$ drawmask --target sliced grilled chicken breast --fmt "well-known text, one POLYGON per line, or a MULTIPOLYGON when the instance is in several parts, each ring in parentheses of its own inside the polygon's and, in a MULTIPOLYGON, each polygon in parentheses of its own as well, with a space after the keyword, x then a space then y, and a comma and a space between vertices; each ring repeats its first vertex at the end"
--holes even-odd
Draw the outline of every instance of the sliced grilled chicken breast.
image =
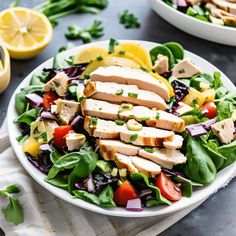
POLYGON ((100 153, 102 157, 106 160, 110 161, 111 160, 115 160, 115 153, 119 153, 131 156, 134 156, 138 154, 138 152, 141 148, 138 147, 133 145, 124 143, 118 140, 99 140, 98 144, 100 148, 100 153))
POLYGON ((138 170, 140 172, 146 175, 150 178, 154 178, 156 175, 160 174, 161 170, 160 166, 153 162, 145 159, 141 157, 137 156, 130 156, 131 161, 133 164, 138 170))
POLYGON ((101 118, 106 119, 114 120, 119 119, 118 112, 119 114, 119 108, 120 106, 116 104, 112 104, 104 101, 92 99, 84 99, 81 103, 81 109, 83 116, 85 116, 87 115, 101 118))
POLYGON ((120 138, 120 140, 129 143, 140 146, 157 146, 162 147, 164 141, 172 140, 174 136, 174 132, 150 127, 142 127, 142 129, 138 131, 133 131, 128 129, 126 125, 118 125, 114 122, 91 117, 86 115, 84 123, 84 128, 91 136, 106 139, 115 139, 120 138))
POLYGON ((138 88, 146 90, 151 91, 159 95, 165 100, 169 100, 170 96, 167 86, 162 82, 157 80, 154 78, 149 74, 145 72, 140 69, 125 68, 117 66, 109 66, 107 67, 100 67, 98 68, 90 74, 90 77, 91 81, 110 82, 114 82, 120 84, 136 85, 139 87, 138 88))
POLYGON ((119 138, 120 134, 120 129, 121 131, 122 126, 120 126, 116 125, 116 123, 112 121, 104 120, 88 116, 86 116, 84 122, 84 128, 91 136, 100 138, 109 139, 114 139, 119 138))
POLYGON ((167 140, 163 141, 164 148, 165 147, 171 149, 177 149, 181 148, 183 144, 183 140, 184 140, 182 136, 178 135, 174 135, 172 140, 167 140))
POLYGON ((116 159, 115 161, 116 165, 118 168, 119 169, 123 169, 123 168, 127 169, 130 173, 137 173, 138 171, 138 170, 133 164, 129 156, 128 156, 118 153, 115 154, 116 159))
POLYGON ((163 142, 168 140, 172 140, 175 132, 163 130, 155 128, 149 127, 143 127, 142 130, 138 131, 127 130, 126 125, 120 130, 120 139, 125 142, 129 142, 135 145, 142 146, 156 146, 161 147, 163 146, 163 142))
POLYGON ((90 81, 86 86, 84 90, 84 94, 87 98, 90 97, 95 98, 93 99, 103 100, 111 102, 118 103, 126 102, 139 105, 146 106, 150 108, 156 108, 162 110, 166 110, 168 107, 163 98, 156 94, 150 91, 144 90, 139 89, 136 85, 126 85, 114 83, 104 82, 94 82, 90 81))
POLYGON ((152 153, 147 151, 143 149, 139 150, 139 156, 143 157, 156 163, 165 168, 172 169, 174 165, 176 165, 184 163, 188 160, 187 159, 181 152, 177 150, 173 150, 166 148, 154 148, 152 153))

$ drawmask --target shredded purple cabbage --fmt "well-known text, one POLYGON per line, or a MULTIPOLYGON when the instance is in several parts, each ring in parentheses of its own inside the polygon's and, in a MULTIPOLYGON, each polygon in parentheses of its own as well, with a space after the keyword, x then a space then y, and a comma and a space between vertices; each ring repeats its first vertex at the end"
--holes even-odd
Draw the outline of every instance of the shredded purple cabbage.
POLYGON ((174 90, 175 94, 175 100, 171 105, 171 106, 168 111, 173 114, 177 116, 179 116, 178 112, 176 111, 179 106, 179 102, 183 100, 182 99, 188 94, 188 87, 183 83, 179 81, 175 80, 171 83, 171 84, 174 90))
POLYGON ((19 123, 19 127, 21 131, 21 132, 22 135, 26 135, 30 134, 30 126, 28 124, 24 123, 19 123))
POLYGON ((104 174, 95 174, 93 177, 93 181, 95 185, 95 190, 98 191, 103 188, 103 187, 107 185, 118 181, 119 180, 118 177, 113 177, 110 173, 106 173, 104 174))

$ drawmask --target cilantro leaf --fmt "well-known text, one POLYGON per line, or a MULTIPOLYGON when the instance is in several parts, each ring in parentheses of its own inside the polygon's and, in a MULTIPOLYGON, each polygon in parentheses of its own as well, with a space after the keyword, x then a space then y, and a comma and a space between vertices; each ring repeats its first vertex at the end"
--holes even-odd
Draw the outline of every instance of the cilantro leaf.
POLYGON ((24 221, 24 213, 23 208, 20 202, 16 199, 11 196, 12 193, 19 193, 20 191, 19 187, 17 185, 13 184, 8 186, 4 189, 1 189, 0 191, 0 195, 10 200, 9 201, 9 202, 5 209, 4 207, 2 210, 2 211, 7 221, 15 224, 16 226, 24 221))
POLYGON ((119 17, 120 23, 124 25, 124 27, 128 29, 129 28, 139 28, 141 24, 140 23, 137 17, 132 13, 128 10, 127 10, 123 11, 123 12, 119 14, 119 17))
POLYGON ((91 42, 93 38, 99 38, 103 36, 104 34, 103 30, 102 21, 96 20, 95 19, 91 27, 89 28, 83 28, 79 26, 75 25, 71 25, 68 27, 68 31, 65 35, 65 37, 72 40, 75 39, 80 39, 84 42, 82 43, 89 43, 91 42))
POLYGON ((9 198, 9 203, 7 207, 3 209, 2 210, 4 214, 5 218, 8 222, 14 223, 16 226, 24 221, 24 214, 22 206, 18 200, 13 198, 9 198))

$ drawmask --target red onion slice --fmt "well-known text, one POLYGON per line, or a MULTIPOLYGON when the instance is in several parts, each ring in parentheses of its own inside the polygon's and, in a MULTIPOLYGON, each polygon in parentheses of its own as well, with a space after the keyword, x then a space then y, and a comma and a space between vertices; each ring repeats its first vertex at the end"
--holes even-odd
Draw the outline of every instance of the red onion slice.
POLYGON ((26 94, 25 96, 26 98, 29 102, 32 107, 37 108, 41 106, 42 106, 43 102, 43 98, 37 94, 36 93, 32 93, 30 94, 26 94))
POLYGON ((126 207, 126 210, 131 211, 138 212, 143 210, 143 209, 140 198, 138 198, 136 199, 128 200, 126 207))
POLYGON ((207 130, 204 128, 202 128, 204 127, 200 124, 196 125, 192 125, 186 126, 186 129, 190 136, 191 135, 192 137, 196 137, 207 134, 207 130))
POLYGON ((88 192, 95 192, 95 186, 93 182, 93 178, 91 174, 88 176, 87 185, 88 192))
POLYGON ((42 119, 49 120, 56 120, 57 119, 55 115, 54 116, 51 112, 45 111, 43 111, 40 116, 42 119))

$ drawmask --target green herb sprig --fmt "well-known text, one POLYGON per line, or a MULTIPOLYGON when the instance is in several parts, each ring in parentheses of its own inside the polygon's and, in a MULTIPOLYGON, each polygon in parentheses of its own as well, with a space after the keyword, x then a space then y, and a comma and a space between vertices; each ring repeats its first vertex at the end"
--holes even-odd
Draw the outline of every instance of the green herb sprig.
POLYGON ((119 14, 119 20, 122 25, 124 25, 124 27, 128 29, 131 28, 139 28, 141 25, 137 17, 132 13, 128 10, 127 10, 123 11, 123 12, 119 14))
POLYGON ((93 38, 99 38, 103 36, 104 34, 103 30, 102 21, 96 20, 95 19, 91 27, 89 28, 82 28, 79 26, 75 25, 71 25, 68 27, 68 31, 65 35, 66 38, 72 40, 76 39, 80 39, 84 42, 82 43, 89 43, 91 42, 93 38))
POLYGON ((0 195, 9 199, 9 203, 6 208, 4 208, 2 209, 4 216, 7 221, 17 225, 23 222, 24 220, 24 213, 23 208, 20 202, 16 199, 12 197, 12 194, 21 192, 18 186, 14 184, 15 185, 10 185, 5 188, 0 190, 0 195))

